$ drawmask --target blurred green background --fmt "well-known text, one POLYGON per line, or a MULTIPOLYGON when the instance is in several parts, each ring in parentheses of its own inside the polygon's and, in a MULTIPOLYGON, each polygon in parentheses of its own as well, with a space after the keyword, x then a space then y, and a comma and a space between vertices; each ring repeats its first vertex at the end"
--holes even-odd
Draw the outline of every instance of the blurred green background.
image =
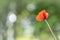
POLYGON ((52 36, 50 31, 49 28, 48 28, 46 23, 44 22, 46 21, 38 22, 37 22, 35 18, 36 16, 40 11, 45 9, 48 13, 49 15, 48 19, 46 19, 50 25, 54 33, 58 40, 60 40, 60 0, 0 0, 0 40, 54 40, 53 36, 52 36))

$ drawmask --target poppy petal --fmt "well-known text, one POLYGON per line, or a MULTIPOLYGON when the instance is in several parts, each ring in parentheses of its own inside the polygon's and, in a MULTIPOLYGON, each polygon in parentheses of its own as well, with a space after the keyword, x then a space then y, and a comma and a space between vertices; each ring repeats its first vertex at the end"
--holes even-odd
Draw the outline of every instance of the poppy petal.
POLYGON ((42 21, 48 18, 48 13, 44 10, 41 11, 41 13, 40 11, 36 17, 37 22, 38 21, 42 21))

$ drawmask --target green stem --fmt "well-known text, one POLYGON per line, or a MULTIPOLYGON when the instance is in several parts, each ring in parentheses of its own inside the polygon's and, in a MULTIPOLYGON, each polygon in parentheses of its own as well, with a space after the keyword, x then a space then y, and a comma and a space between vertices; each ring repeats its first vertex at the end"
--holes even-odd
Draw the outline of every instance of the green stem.
POLYGON ((54 38, 54 40, 58 40, 57 39, 52 30, 48 22, 47 21, 46 19, 45 22, 46 22, 51 33, 54 38))

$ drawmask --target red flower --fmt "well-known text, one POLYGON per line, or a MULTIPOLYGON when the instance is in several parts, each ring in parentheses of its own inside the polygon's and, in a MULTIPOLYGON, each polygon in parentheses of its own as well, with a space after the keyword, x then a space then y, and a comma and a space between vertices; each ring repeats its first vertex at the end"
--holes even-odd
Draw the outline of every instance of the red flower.
POLYGON ((41 11, 41 13, 40 11, 36 17, 36 20, 39 21, 43 21, 48 18, 48 13, 44 10, 41 11))

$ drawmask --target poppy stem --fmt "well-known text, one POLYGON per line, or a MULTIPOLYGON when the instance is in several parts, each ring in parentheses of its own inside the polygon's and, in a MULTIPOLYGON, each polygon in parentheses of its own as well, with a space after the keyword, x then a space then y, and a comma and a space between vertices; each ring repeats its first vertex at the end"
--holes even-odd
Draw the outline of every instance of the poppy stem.
POLYGON ((54 40, 58 40, 57 39, 50 26, 48 22, 46 21, 48 20, 45 20, 46 24, 47 24, 49 29, 51 33, 54 38, 54 40))

